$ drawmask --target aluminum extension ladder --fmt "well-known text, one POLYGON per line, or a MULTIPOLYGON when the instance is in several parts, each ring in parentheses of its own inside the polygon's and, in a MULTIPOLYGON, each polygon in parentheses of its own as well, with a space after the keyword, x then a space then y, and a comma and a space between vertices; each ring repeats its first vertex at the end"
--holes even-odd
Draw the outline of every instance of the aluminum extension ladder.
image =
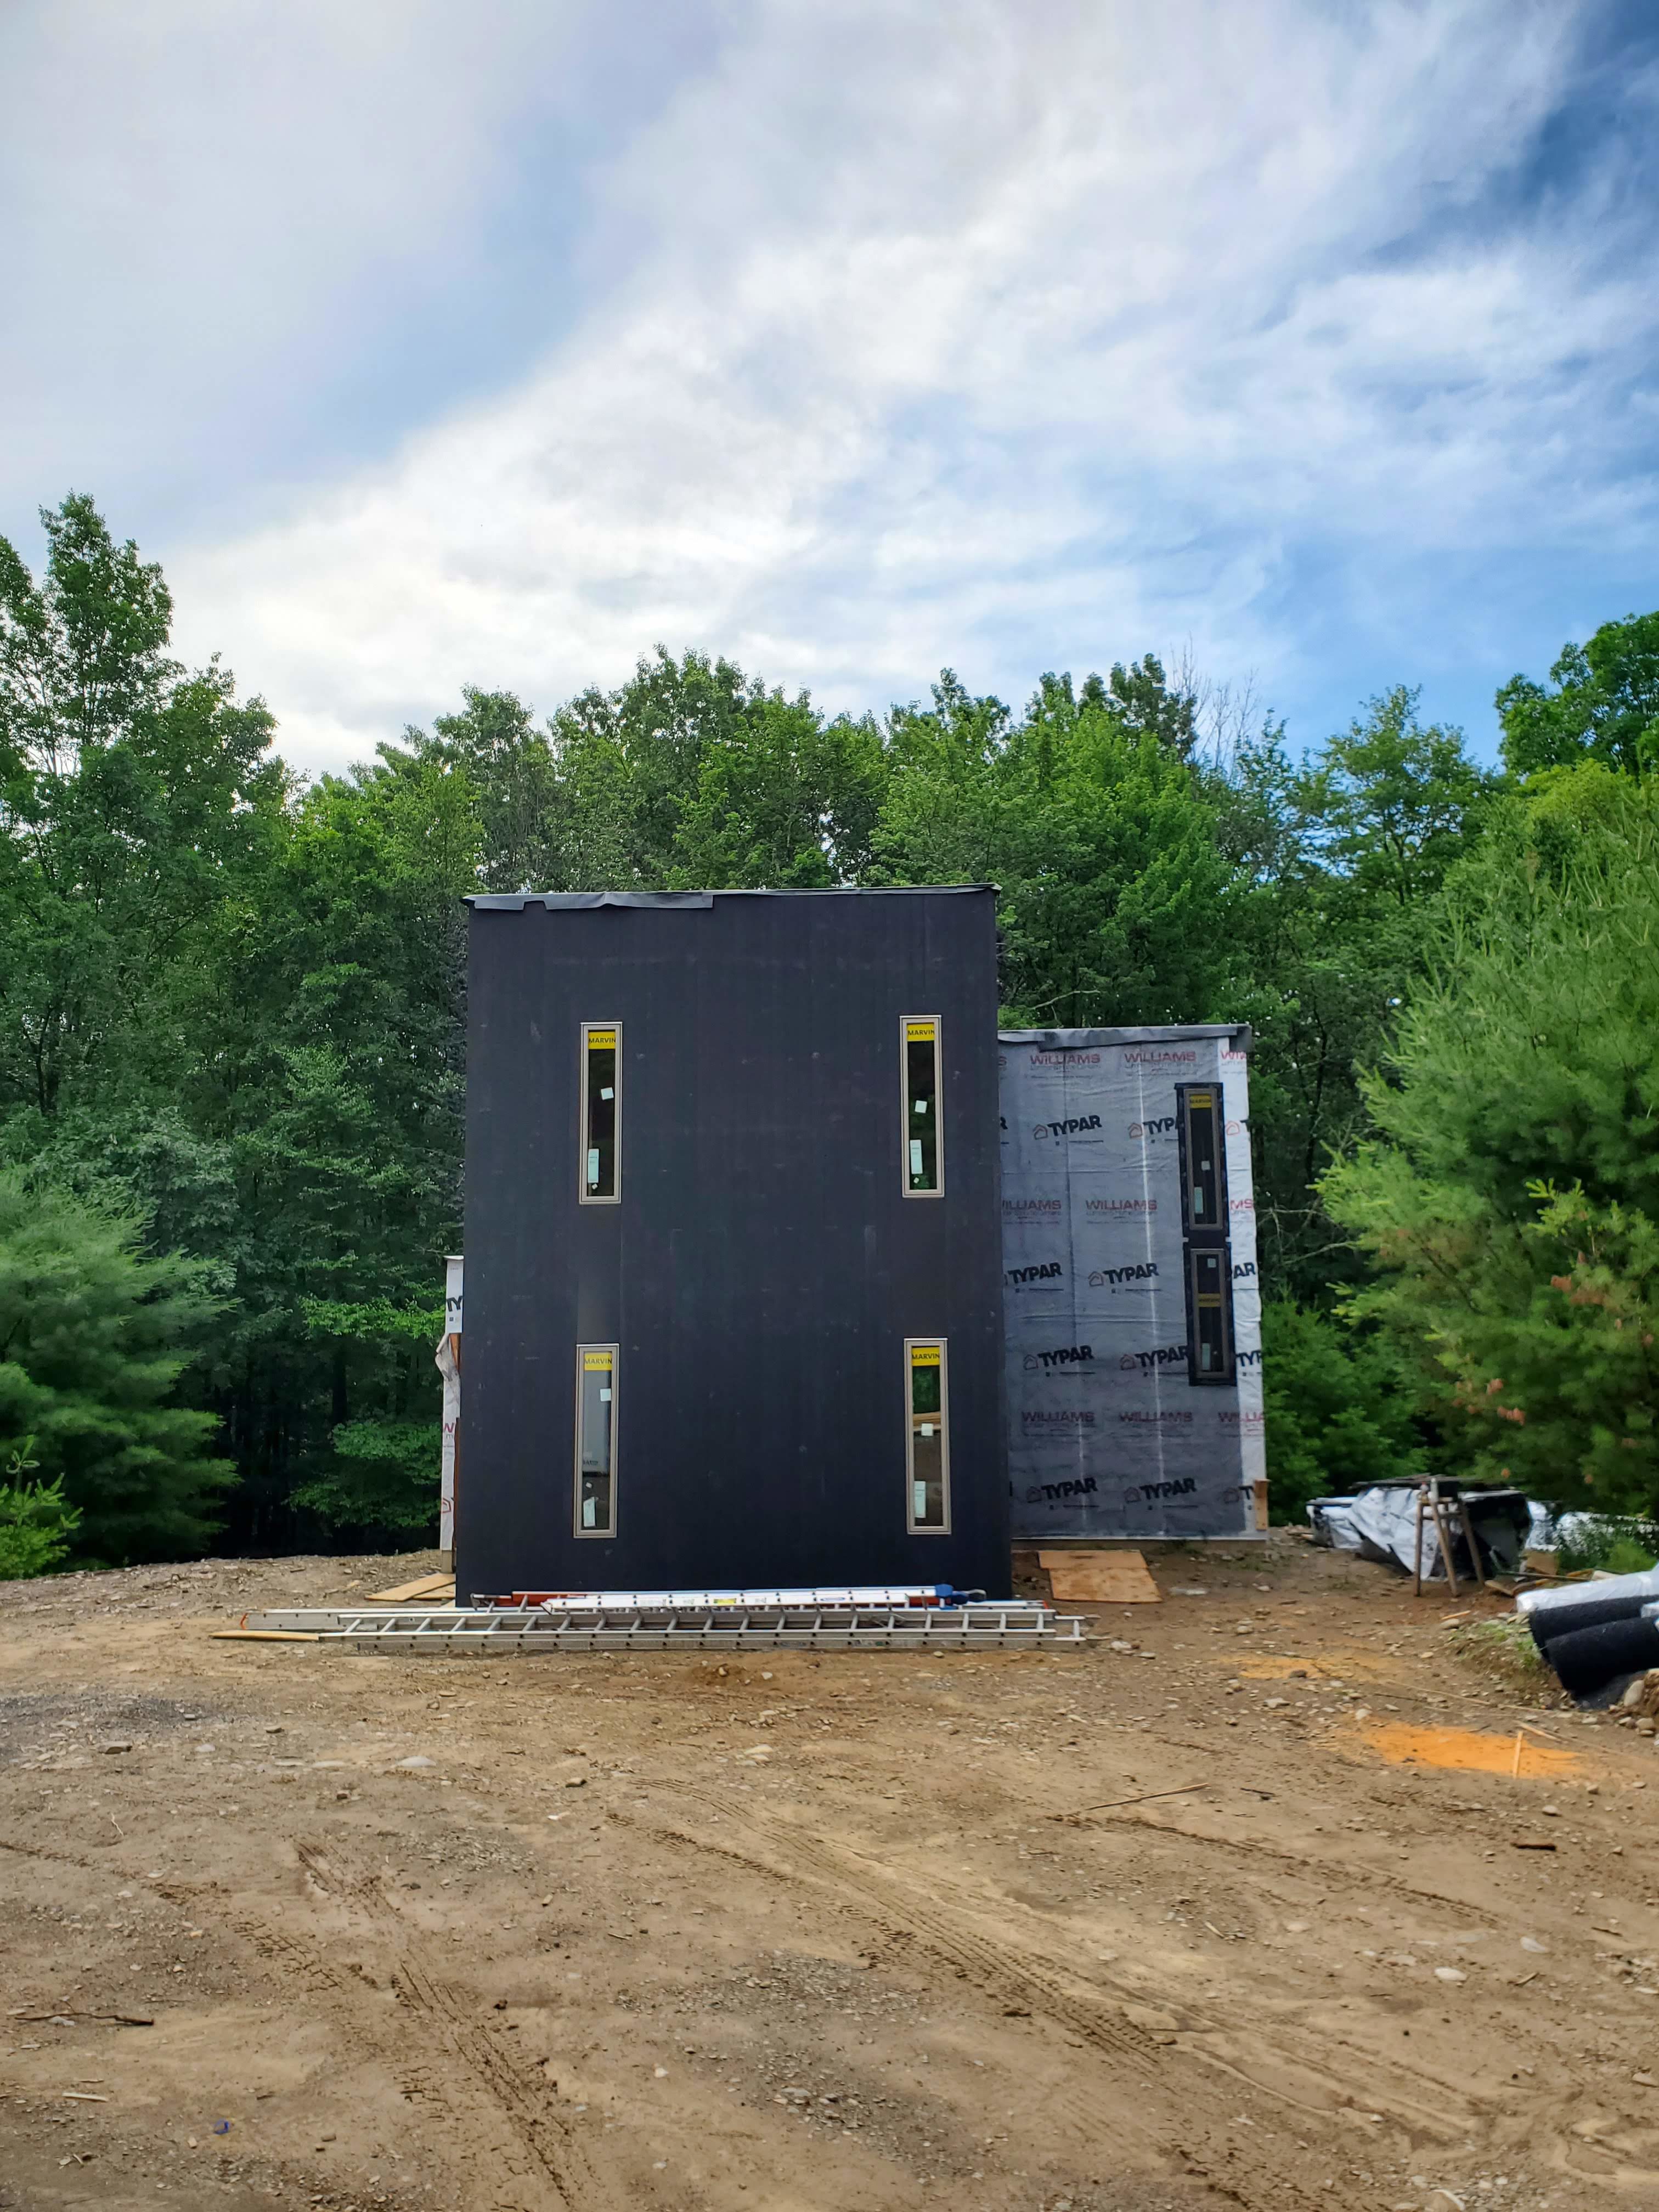
POLYGON ((1089 1624, 1084 1617, 1060 1615, 1048 1607, 1012 1601, 951 1607, 736 1607, 724 1604, 665 1607, 596 1607, 592 1610, 402 1606, 354 1608, 276 1608, 246 1614, 241 1625, 250 1630, 315 1635, 319 1642, 358 1651, 550 1656, 561 1652, 689 1650, 951 1650, 1081 1648, 1089 1639, 1089 1624))

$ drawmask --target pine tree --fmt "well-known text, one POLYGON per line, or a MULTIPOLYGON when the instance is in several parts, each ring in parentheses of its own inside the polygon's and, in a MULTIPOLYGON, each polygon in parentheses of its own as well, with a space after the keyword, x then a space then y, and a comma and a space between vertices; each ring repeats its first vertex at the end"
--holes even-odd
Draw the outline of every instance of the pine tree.
POLYGON ((211 1539, 217 1502, 233 1478, 230 1465, 210 1455, 216 1418, 177 1403, 174 1387, 201 1331, 222 1309, 203 1286, 203 1265, 175 1256, 146 1260, 139 1254, 143 1220, 103 1211, 52 1188, 30 1188, 15 1174, 0 1176, 0 1468, 13 1461, 55 1485, 81 1517, 75 1544, 79 1556, 107 1565, 198 1554, 211 1539))
POLYGON ((1376 1135, 1322 1178, 1324 1202, 1371 1257, 1377 1279, 1348 1301, 1351 1312, 1383 1322, 1415 1364, 1420 1405, 1438 1420, 1452 1469, 1525 1483, 1535 1495, 1614 1510, 1648 1510, 1659 1497, 1659 794, 1593 763, 1558 779, 1538 802, 1510 801, 1479 855, 1449 887, 1451 915, 1435 981, 1413 1000, 1383 1068, 1364 1085, 1376 1135))

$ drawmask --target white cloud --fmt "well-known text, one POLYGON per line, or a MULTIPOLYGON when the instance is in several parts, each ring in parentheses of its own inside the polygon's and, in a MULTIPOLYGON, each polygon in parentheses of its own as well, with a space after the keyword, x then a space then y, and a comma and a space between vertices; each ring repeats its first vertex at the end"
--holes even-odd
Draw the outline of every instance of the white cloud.
MULTIPOLYGON (((233 486, 258 507, 261 473, 377 437, 365 385, 395 420, 428 354, 449 341, 442 308, 459 305, 477 261, 515 246, 532 269, 556 267, 572 155, 609 143, 591 117, 611 107, 610 79, 620 64, 609 11, 575 0, 14 0, 0 15, 0 202, 8 214, 0 406, 30 434, 0 451, 0 498, 28 505, 64 488, 135 483, 151 503, 189 512, 233 486), (376 348, 388 325, 398 326, 405 358, 387 362, 376 348)), ((538 305, 542 337, 558 328, 567 302, 555 296, 538 305)), ((629 88, 642 106, 653 73, 635 64, 629 88)))
POLYGON ((778 0, 743 19, 620 157, 587 175, 587 305, 580 324, 509 393, 463 408, 258 529, 166 550, 190 647, 218 647, 280 712, 285 751, 311 767, 336 763, 451 702, 464 681, 514 687, 544 708, 586 681, 616 682, 653 641, 703 644, 841 704, 914 695, 946 659, 975 682, 1017 689, 1057 660, 1079 666, 1190 635, 1200 660, 1224 672, 1254 665, 1281 699, 1306 687, 1309 634, 1282 603, 1309 572, 1352 575, 1352 619, 1384 636, 1432 597, 1431 564, 1648 526, 1651 500, 1621 483, 1634 431, 1620 395, 1653 345, 1652 260, 1610 276, 1571 213, 1474 216, 1558 94, 1575 21, 1566 7, 1480 0, 1332 9, 1311 0, 1163 0, 1160 7, 778 0))

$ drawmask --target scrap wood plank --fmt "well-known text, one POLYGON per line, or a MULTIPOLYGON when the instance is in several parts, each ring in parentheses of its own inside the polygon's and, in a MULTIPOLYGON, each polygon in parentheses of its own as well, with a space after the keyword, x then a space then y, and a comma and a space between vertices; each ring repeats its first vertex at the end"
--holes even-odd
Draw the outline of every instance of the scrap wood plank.
POLYGON ((428 1575, 405 1584, 370 1595, 368 1603, 401 1603, 438 1595, 441 1592, 453 1595, 456 1587, 453 1573, 438 1573, 428 1575))
POLYGON ((315 1643, 320 1639, 319 1634, 313 1632, 253 1629, 238 1627, 213 1632, 213 1640, 298 1641, 315 1643))
POLYGON ((1058 1602, 1089 1600, 1111 1603, 1160 1603, 1160 1594, 1139 1549, 1097 1550, 1066 1549, 1038 1552, 1039 1564, 1049 1572, 1054 1599, 1058 1602))

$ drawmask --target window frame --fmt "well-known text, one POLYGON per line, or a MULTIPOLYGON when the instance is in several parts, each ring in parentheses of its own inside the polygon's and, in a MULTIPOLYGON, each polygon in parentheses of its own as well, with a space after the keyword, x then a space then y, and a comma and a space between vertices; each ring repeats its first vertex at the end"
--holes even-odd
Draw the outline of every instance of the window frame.
POLYGON ((1237 1369, 1226 1152, 1226 1102, 1224 1085, 1218 1077, 1176 1085, 1176 1114, 1182 1231, 1183 1297, 1188 1332, 1188 1377, 1191 1386, 1230 1388, 1237 1386, 1237 1369), (1194 1092, 1207 1093, 1214 1121, 1216 1219, 1213 1223, 1195 1222, 1192 1215, 1191 1128, 1191 1097, 1194 1092), (1209 1373, 1200 1370, 1198 1319, 1197 1261, 1201 1253, 1217 1255, 1221 1267, 1223 1331, 1225 1356, 1221 1370, 1209 1373))
POLYGON ((1177 1124, 1182 1182, 1182 1217, 1184 1234, 1206 1239, 1231 1235, 1225 1149, 1226 1131, 1224 1092, 1219 1081, 1177 1085, 1177 1124), (1212 1222, 1194 1221, 1192 1212, 1192 1174, 1190 1162, 1191 1097, 1194 1092, 1209 1092, 1215 1124, 1215 1167, 1216 1218, 1212 1222))
POLYGON ((903 1399, 905 1429, 906 1534, 920 1537, 948 1536, 951 1532, 951 1490, 948 1356, 948 1340, 942 1336, 928 1335, 903 1339, 903 1399), (942 1517, 938 1523, 919 1523, 915 1512, 915 1438, 913 1394, 913 1351, 936 1346, 939 1353, 940 1478, 942 1494, 942 1517))
POLYGON ((620 1205, 622 1193, 623 1138, 623 1109, 621 1073, 623 1047, 623 1024, 618 1020, 581 1022, 579 1033, 578 1204, 588 1206, 620 1205), (609 1194, 591 1194, 588 1188, 587 1158, 589 1149, 589 1090, 590 1036, 596 1032, 609 1032, 614 1036, 612 1189, 609 1194))
POLYGON ((574 1444, 573 1533, 579 1540, 614 1540, 618 1532, 618 1483, 619 1344, 613 1342, 580 1343, 575 1346, 574 1444), (610 1485, 610 1521, 607 1528, 585 1528, 582 1523, 583 1380, 586 1354, 608 1352, 611 1356, 611 1395, 609 1481, 610 1485))
POLYGON ((1188 1242, 1186 1249, 1186 1288, 1189 1351, 1189 1380, 1196 1385, 1231 1384, 1237 1381, 1237 1370, 1230 1246, 1219 1241, 1188 1242), (1216 1256, 1220 1265, 1222 1286, 1220 1299, 1224 1354, 1222 1369, 1205 1373, 1200 1365, 1200 1346, 1198 1318, 1200 1293, 1198 1285, 1199 1261, 1205 1256, 1216 1256))
POLYGON ((945 1151, 942 1110, 944 1080, 942 1040, 942 1018, 937 1014, 910 1013, 899 1017, 899 1057, 901 1139, 901 1192, 907 1198, 927 1200, 943 1198, 945 1189, 945 1151), (932 1026, 934 1079, 933 1105, 934 1118, 934 1187, 927 1190, 911 1188, 909 1158, 911 1096, 908 1075, 909 1026, 922 1024, 932 1026))

